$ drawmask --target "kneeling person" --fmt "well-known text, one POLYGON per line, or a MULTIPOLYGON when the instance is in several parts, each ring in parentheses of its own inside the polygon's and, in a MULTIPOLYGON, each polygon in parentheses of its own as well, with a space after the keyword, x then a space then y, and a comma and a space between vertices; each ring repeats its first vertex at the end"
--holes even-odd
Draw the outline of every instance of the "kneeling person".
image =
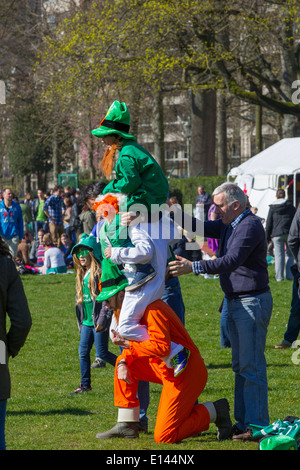
MULTIPOLYGON (((222 440, 231 437, 232 424, 230 418, 228 401, 224 398, 214 402, 209 402, 194 405, 197 399, 204 389, 207 379, 207 369, 197 347, 193 342, 185 328, 177 316, 167 304, 161 300, 157 300, 147 307, 140 323, 147 327, 149 339, 141 342, 133 341, 124 338, 112 329, 112 342, 124 348, 116 363, 114 383, 114 402, 118 409, 118 421, 116 426, 106 432, 98 433, 96 437, 102 439, 118 437, 129 438, 138 438, 139 406, 139 401, 137 397, 137 391, 139 380, 162 384, 162 391, 158 410, 154 436, 156 442, 175 443, 204 431, 208 429, 211 422, 215 423, 218 429, 218 439, 222 440), (172 342, 183 345, 190 353, 187 365, 182 373, 175 378, 173 368, 168 368, 163 359, 169 355, 172 342)), ((105 276, 106 281, 102 283, 102 290, 97 300, 106 301, 114 311, 116 323, 121 309, 127 283, 125 276, 118 269, 116 265, 106 265, 111 271, 110 276, 106 271, 105 276)))

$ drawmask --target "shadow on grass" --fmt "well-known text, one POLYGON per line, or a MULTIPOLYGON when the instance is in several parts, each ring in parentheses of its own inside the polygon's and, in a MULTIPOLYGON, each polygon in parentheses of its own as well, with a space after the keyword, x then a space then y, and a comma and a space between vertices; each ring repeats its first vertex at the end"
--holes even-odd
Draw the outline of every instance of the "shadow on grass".
POLYGON ((291 367, 291 363, 284 363, 278 364, 280 363, 274 363, 268 362, 267 364, 267 368, 270 367, 291 367))
POLYGON ((12 415, 10 416, 35 415, 47 416, 56 415, 75 415, 82 416, 91 415, 95 414, 95 413, 80 409, 76 408, 66 408, 68 409, 60 410, 55 410, 41 411, 29 410, 15 411, 7 410, 7 416, 12 415))
POLYGON ((207 364, 206 367, 208 369, 230 369, 232 368, 232 364, 230 363, 226 364, 207 364))

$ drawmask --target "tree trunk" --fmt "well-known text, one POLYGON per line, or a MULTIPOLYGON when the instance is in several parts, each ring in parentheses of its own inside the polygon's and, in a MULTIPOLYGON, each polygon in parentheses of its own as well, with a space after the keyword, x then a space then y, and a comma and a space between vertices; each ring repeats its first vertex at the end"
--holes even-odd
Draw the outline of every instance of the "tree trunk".
POLYGON ((216 98, 217 100, 216 134, 216 138, 217 148, 216 152, 217 158, 217 171, 218 175, 224 175, 227 171, 227 124, 226 119, 227 115, 226 110, 226 98, 223 93, 219 91, 216 98))
POLYGON ((57 145, 57 127, 54 127, 52 143, 52 154, 53 174, 53 178, 54 184, 55 186, 58 182, 59 166, 58 156, 57 145))
POLYGON ((257 105, 256 108, 255 125, 256 123, 256 153, 258 153, 262 151, 262 107, 259 105, 257 105))
MULTIPOLYGON (((88 117, 89 121, 89 142, 88 159, 89 171, 90 175, 90 179, 94 180, 96 177, 96 172, 94 162, 94 139, 91 132, 92 130, 92 126, 90 113, 88 117)), ((78 180, 79 178, 79 173, 78 175, 78 180)))
POLYGON ((141 94, 137 89, 134 95, 134 106, 132 110, 130 110, 130 128, 129 132, 130 134, 135 136, 138 141, 138 128, 140 120, 141 97, 141 94))
POLYGON ((300 132, 299 119, 297 119, 297 117, 290 115, 284 115, 283 122, 282 130, 283 138, 289 138, 296 137, 300 136, 300 132))
MULTIPOLYGON (((293 91, 292 84, 297 78, 298 68, 296 57, 296 53, 295 42, 293 36, 293 28, 294 26, 292 21, 283 24, 281 31, 281 40, 280 42, 281 46, 280 53, 282 72, 282 90, 289 100, 293 91)), ((287 138, 299 136, 299 118, 292 115, 284 115, 283 126, 283 138, 287 138)))
POLYGON ((164 172, 165 170, 165 158, 164 135, 164 124, 163 107, 162 98, 160 90, 155 90, 153 97, 152 127, 153 134, 154 138, 154 157, 157 161, 161 167, 164 172))
POLYGON ((31 192, 31 176, 29 175, 25 175, 24 178, 24 194, 28 193, 26 192, 31 192))
POLYGON ((94 163, 94 143, 91 132, 90 133, 90 142, 88 156, 89 171, 90 175, 90 179, 94 180, 96 176, 95 168, 94 163))
POLYGON ((191 147, 190 170, 192 175, 215 175, 216 173, 215 151, 216 131, 216 93, 212 91, 207 92, 199 91, 196 94, 192 94, 191 99, 191 128, 192 132, 191 143, 191 147))
MULTIPOLYGON (((226 99, 226 95, 219 90, 216 95, 216 143, 217 147, 216 151, 217 163, 217 175, 225 175, 227 171, 227 122, 226 99)), ((222 44, 226 50, 229 50, 230 46, 228 26, 224 27, 220 28, 220 29, 216 36, 217 40, 222 44)), ((226 7, 223 0, 218 0, 217 6, 221 12, 225 13, 226 7)))

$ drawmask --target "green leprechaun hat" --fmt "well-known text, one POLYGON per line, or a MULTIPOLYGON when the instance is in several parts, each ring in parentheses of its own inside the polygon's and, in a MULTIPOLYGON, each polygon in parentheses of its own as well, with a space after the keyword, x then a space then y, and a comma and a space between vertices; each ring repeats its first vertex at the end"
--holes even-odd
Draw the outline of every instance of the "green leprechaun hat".
POLYGON ((100 293, 96 298, 97 302, 102 302, 106 300, 125 288, 129 284, 125 275, 121 273, 117 266, 108 259, 104 258, 101 263, 102 271, 101 279, 99 283, 99 287, 100 293))
POLYGON ((92 134, 100 138, 112 134, 117 134, 126 139, 136 140, 136 137, 128 133, 130 128, 130 114, 126 104, 124 102, 114 101, 110 107, 105 117, 101 122, 97 129, 92 130, 92 134))
POLYGON ((101 262, 101 250, 100 245, 97 241, 96 237, 95 236, 84 233, 83 233, 80 238, 79 242, 72 248, 71 253, 72 255, 79 251, 80 248, 85 247, 92 251, 95 258, 100 262, 101 262))
POLYGON ((298 450, 297 441, 293 438, 289 436, 285 435, 275 435, 271 436, 268 436, 260 441, 259 448, 259 450, 298 450))

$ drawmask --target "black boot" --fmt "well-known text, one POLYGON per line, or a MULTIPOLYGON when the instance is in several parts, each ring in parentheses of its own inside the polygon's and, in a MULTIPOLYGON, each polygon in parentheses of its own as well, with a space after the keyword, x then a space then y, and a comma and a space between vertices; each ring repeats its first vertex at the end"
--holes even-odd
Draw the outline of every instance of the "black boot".
POLYGON ((223 440, 227 439, 231 437, 232 429, 232 424, 229 412, 230 407, 228 402, 226 398, 223 398, 212 403, 216 410, 216 418, 215 423, 218 429, 217 440, 223 440))

